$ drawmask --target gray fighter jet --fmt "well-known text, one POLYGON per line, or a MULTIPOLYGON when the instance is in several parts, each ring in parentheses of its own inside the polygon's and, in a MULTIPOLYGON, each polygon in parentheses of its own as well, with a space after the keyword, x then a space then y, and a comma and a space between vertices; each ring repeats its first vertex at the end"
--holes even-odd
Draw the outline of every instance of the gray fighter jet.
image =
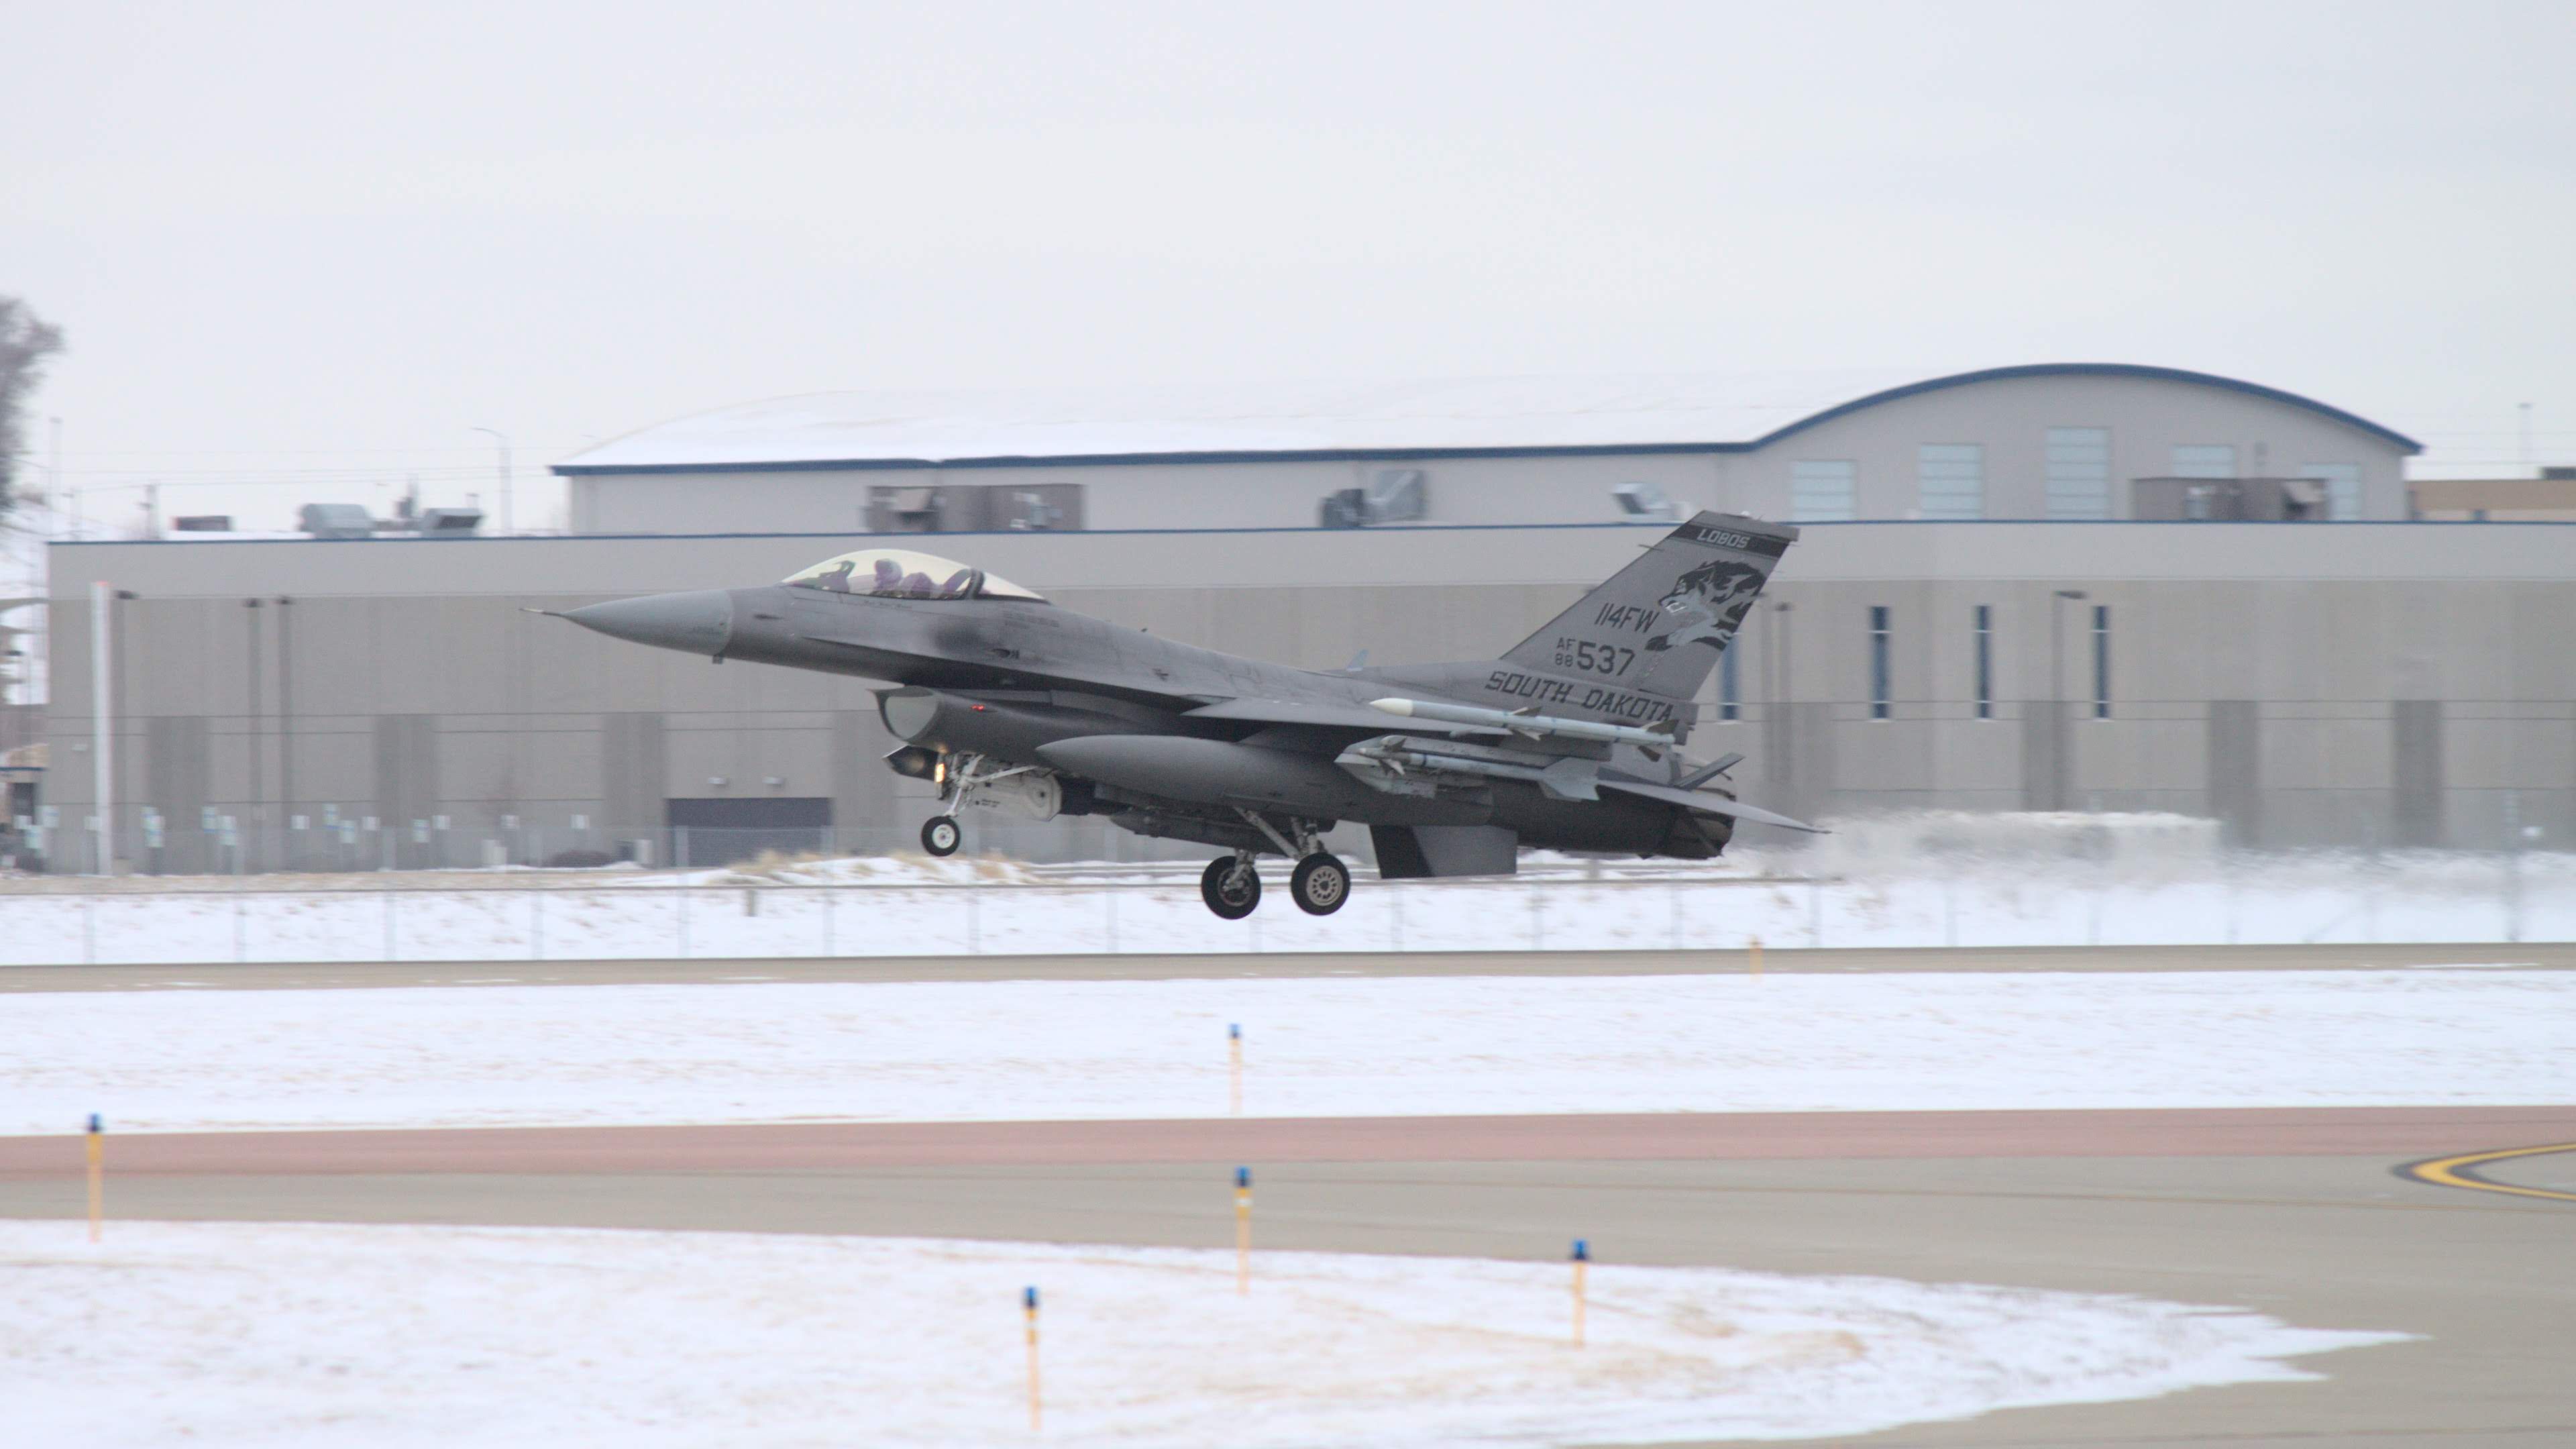
POLYGON ((1740 516, 1702 513, 1666 536, 1539 631, 1494 660, 1314 672, 1196 648, 1073 613, 974 566, 889 547, 843 554, 771 586, 658 595, 573 608, 562 617, 620 639, 725 659, 757 661, 878 679, 881 718, 903 744, 886 758, 896 773, 933 782, 946 809, 923 826, 923 847, 941 857, 959 848, 963 807, 1002 807, 1033 818, 1094 814, 1136 834, 1198 842, 1227 850, 1202 875, 1203 899, 1218 916, 1238 920, 1259 904, 1255 857, 1273 851, 1295 862, 1290 892, 1305 912, 1329 915, 1348 898, 1349 869, 1320 845, 1324 832, 1343 821, 1368 825, 1383 878, 1509 874, 1522 847, 1703 859, 1720 853, 1738 820, 1814 828, 1742 803, 1715 784, 1741 756, 1699 764, 1684 757, 1693 699, 1798 531, 1740 516))

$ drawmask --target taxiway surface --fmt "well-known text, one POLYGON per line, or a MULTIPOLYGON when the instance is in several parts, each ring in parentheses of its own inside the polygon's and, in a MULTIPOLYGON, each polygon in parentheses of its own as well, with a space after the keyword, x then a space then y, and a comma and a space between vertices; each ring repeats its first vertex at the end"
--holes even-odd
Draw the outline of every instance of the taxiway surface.
MULTIPOLYGON (((576 961, 378 962, 0 967, 0 992, 336 988, 525 985, 715 984, 739 982, 873 982, 1449 976, 1594 976, 1750 974, 1758 963, 1747 951, 1635 951, 1308 953, 1169 955, 1019 955, 834 958, 715 958, 576 961)), ((1759 971, 1847 974, 2363 970, 2416 967, 2576 970, 2576 942, 2444 944, 1833 949, 1771 949, 1760 955, 1759 971)))
MULTIPOLYGON (((2306 1327, 2407 1331, 2414 1340, 2309 1360, 2315 1381, 2203 1390, 2150 1401, 2009 1411, 1967 1423, 1912 1426, 1848 1443, 1915 1445, 2418 1449, 2576 1444, 2576 1287, 2566 1266, 2576 1202, 2445 1187, 2397 1175, 2408 1161, 2576 1139, 2576 1107, 2082 1113, 1843 1113, 1450 1119, 1222 1119, 1187 1122, 865 1124, 347 1133, 234 1133, 112 1142, 111 1215, 139 1218, 465 1223, 958 1236, 1188 1246, 1231 1242, 1231 1168, 1248 1161, 1261 1173, 1257 1241, 1265 1247, 1554 1259, 1579 1235, 1606 1261, 1720 1265, 2111 1292, 2255 1309, 2306 1327)), ((1746 968, 1739 955, 1669 961, 1553 955, 1474 961, 1315 957, 942 963, 794 963, 613 963, 532 971, 416 967, 95 968, 49 989, 263 986, 468 984, 470 974, 537 980, 866 980, 1458 970, 1583 974, 1746 968)), ((2133 970, 2576 964, 2567 946, 2069 952, 1833 953, 1841 962, 1775 953, 1767 969, 2133 970)), ((0 1216, 75 1217, 81 1210, 77 1138, 0 1140, 0 1216)), ((2532 1157, 2494 1175, 2520 1183, 2556 1182, 2576 1158, 2532 1157)))

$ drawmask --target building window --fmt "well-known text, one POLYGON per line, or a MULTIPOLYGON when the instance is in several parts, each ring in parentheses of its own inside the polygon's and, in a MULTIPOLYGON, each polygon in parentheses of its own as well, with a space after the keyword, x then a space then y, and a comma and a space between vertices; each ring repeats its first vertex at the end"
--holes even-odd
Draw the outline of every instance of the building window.
POLYGON ((1875 720, 1891 719, 1891 648, 1888 606, 1871 606, 1869 611, 1870 682, 1871 718, 1875 720))
POLYGON ((2111 517, 2110 434, 2106 427, 2053 427, 2046 430, 2045 479, 2047 517, 2054 519, 2107 519, 2111 517))
POLYGON ((2171 476, 2185 478, 2212 478, 2231 479, 2237 477, 2236 450, 2233 445, 2175 445, 2171 451, 2171 476))
POLYGON ((2092 632, 2093 652, 2093 714, 2096 719, 2109 719, 2111 714, 2110 693, 2110 634, 2109 611, 2107 605, 2096 605, 2093 610, 2092 632))
POLYGON ((1721 721, 1735 721, 1740 718, 1741 706, 1739 671, 1739 650, 1735 645, 1735 640, 1730 639, 1722 651, 1719 663, 1719 717, 1721 721))
POLYGON ((1850 521, 1856 518, 1856 463, 1845 460, 1809 460, 1792 462, 1791 521, 1796 522, 1850 521))
POLYGON ((1924 444, 1918 453, 1919 516, 1927 520, 1971 520, 1984 518, 1982 444, 1924 444))
POLYGON ((2359 464, 2355 463, 2307 464, 2302 470, 2302 476, 2323 481, 2327 497, 2327 516, 2330 521, 2354 521, 2362 518, 2362 489, 2359 464))
POLYGON ((1993 695, 1992 680, 1992 629, 1991 606, 1981 604, 1974 607, 1974 688, 1975 718, 1991 720, 1993 695))

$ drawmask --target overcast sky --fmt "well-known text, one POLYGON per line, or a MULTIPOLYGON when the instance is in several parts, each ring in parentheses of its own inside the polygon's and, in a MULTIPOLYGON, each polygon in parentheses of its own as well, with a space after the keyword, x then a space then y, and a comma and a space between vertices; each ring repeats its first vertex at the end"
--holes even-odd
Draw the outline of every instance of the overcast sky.
POLYGON ((282 527, 303 500, 373 502, 416 471, 432 503, 490 489, 492 426, 517 441, 522 525, 560 516, 542 467, 598 439, 733 401, 822 389, 1903 366, 2107 359, 2207 369, 2301 391, 2425 438, 2447 463, 2514 463, 2518 403, 2531 401, 2542 454, 2576 461, 2576 4, 1693 5, 1689 6, 724 4, 87 4, 14 7, 0 129, 0 282, 70 334, 37 413, 62 416, 67 467, 92 517, 134 518, 142 479, 165 481, 165 506, 282 527))

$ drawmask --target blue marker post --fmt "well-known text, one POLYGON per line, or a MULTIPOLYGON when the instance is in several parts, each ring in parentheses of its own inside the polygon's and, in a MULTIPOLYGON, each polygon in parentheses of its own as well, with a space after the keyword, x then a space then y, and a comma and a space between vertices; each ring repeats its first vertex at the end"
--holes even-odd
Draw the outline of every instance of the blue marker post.
POLYGON ((1034 1433, 1041 1428, 1041 1401, 1038 1316, 1039 1312, 1039 1291, 1034 1285, 1024 1289, 1024 1299, 1030 1427, 1034 1433))
POLYGON ((1243 1060, 1242 1035, 1240 1023, 1229 1024, 1230 1062, 1230 1115, 1240 1115, 1242 1111, 1242 1076, 1243 1060))
POLYGON ((100 1114, 91 1113, 87 1125, 87 1171, 89 1218, 89 1241, 98 1243, 102 1236, 103 1198, 103 1124, 100 1114))
POLYGON ((1589 1257, 1587 1240, 1576 1239, 1572 1248, 1573 1344, 1578 1348, 1584 1347, 1585 1339, 1586 1273, 1589 1257))
POLYGON ((1235 1174, 1238 1260, 1238 1294, 1248 1295, 1248 1258, 1251 1239, 1251 1181, 1248 1167, 1239 1166, 1235 1174))

